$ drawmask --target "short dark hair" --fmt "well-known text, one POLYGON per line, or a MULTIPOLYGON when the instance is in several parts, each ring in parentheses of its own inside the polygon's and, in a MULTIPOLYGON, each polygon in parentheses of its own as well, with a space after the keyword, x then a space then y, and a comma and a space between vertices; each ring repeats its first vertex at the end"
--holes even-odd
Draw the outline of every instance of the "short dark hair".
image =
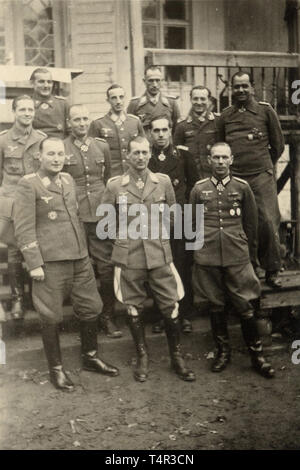
POLYGON ((15 111, 17 107, 17 103, 22 100, 29 100, 33 102, 34 105, 34 101, 33 98, 28 95, 24 94, 25 95, 20 95, 14 98, 12 102, 12 110, 15 111))
POLYGON ((154 65, 150 65, 146 67, 144 73, 144 75, 145 77, 149 69, 150 70, 159 70, 161 73, 161 70, 159 66, 154 65))
POLYGON ((125 91, 123 87, 123 86, 120 85, 115 83, 116 84, 113 84, 108 88, 106 92, 107 98, 109 98, 109 92, 114 89, 119 88, 123 89, 124 93, 125 91))
POLYGON ((231 152, 231 148, 230 146, 227 142, 221 141, 219 142, 217 142, 212 145, 209 150, 211 156, 211 154, 212 150, 216 147, 221 146, 225 146, 229 148, 231 152))
POLYGON ((196 85, 195 87, 194 85, 190 91, 190 97, 191 99, 194 90, 207 90, 208 96, 209 99, 212 95, 211 96, 211 91, 208 87, 200 85, 196 85))
POLYGON ((35 77, 36 74, 41 73, 48 73, 52 74, 51 73, 48 69, 44 67, 44 68, 41 67, 36 69, 32 72, 30 79, 30 81, 34 81, 35 77))
POLYGON ((132 142, 136 142, 140 143, 144 141, 148 142, 150 148, 150 144, 148 139, 144 136, 137 135, 139 136, 132 137, 128 142, 127 149, 127 153, 130 153, 131 149, 131 146, 132 142))
POLYGON ((231 84, 233 87, 234 78, 237 77, 242 77, 243 75, 247 75, 249 78, 250 83, 253 87, 254 82, 252 76, 252 74, 246 71, 241 71, 241 70, 237 72, 231 77, 231 84))
POLYGON ((168 116, 163 114, 161 115, 160 115, 152 117, 152 118, 149 123, 150 128, 151 130, 153 126, 152 124, 153 122, 159 120, 164 119, 168 121, 168 125, 170 129, 172 128, 172 124, 168 116))
POLYGON ((44 143, 48 141, 59 141, 63 143, 64 145, 64 141, 58 137, 50 136, 51 137, 46 137, 40 142, 39 147, 40 152, 42 152, 43 151, 44 143))

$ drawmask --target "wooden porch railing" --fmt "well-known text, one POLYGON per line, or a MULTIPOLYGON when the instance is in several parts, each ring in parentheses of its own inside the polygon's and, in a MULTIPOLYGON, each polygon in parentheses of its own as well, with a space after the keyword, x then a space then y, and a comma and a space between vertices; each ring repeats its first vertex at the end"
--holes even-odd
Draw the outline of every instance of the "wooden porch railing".
MULTIPOLYGON (((195 77, 193 82, 209 86, 208 82, 213 83, 212 94, 216 99, 216 109, 219 113, 226 106, 231 104, 232 94, 230 77, 237 71, 241 69, 249 71, 255 83, 255 90, 259 99, 269 101, 273 106, 280 116, 293 116, 298 114, 297 107, 291 102, 291 95, 295 90, 291 88, 291 81, 296 78, 296 72, 300 64, 300 54, 292 53, 262 52, 244 51, 211 51, 167 49, 145 49, 146 63, 161 66, 175 66, 192 67, 196 71, 201 70, 201 83, 195 77), (226 90, 227 100, 224 100, 224 92, 226 90)), ((179 93, 182 88, 182 83, 179 83, 179 93)))

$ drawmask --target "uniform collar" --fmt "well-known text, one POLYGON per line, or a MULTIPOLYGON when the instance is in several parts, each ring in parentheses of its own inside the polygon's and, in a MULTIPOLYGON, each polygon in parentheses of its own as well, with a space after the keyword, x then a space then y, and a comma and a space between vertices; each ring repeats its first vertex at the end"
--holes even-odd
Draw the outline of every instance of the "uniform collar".
POLYGON ((45 99, 39 96, 41 95, 33 94, 33 97, 36 107, 39 107, 42 103, 46 103, 50 106, 52 106, 53 102, 53 95, 50 95, 49 98, 45 99))
POLYGON ((215 119, 214 113, 209 111, 206 112, 206 114, 198 117, 198 115, 193 112, 191 108, 186 120, 189 124, 190 123, 193 121, 199 122, 201 123, 207 121, 207 120, 212 121, 215 119))
POLYGON ((78 139, 73 135, 72 134, 72 139, 75 146, 81 151, 87 151, 92 140, 92 138, 90 137, 85 137, 87 138, 83 141, 81 141, 78 139))
POLYGON ((111 109, 108 114, 110 118, 113 122, 117 124, 118 123, 122 124, 126 119, 126 114, 127 113, 123 112, 119 115, 115 114, 111 109))
POLYGON ((248 103, 244 106, 237 106, 235 102, 234 106, 235 110, 236 110, 242 113, 243 112, 247 110, 255 114, 257 114, 258 110, 258 104, 256 100, 252 97, 251 97, 248 103))
POLYGON ((32 131, 32 126, 25 128, 23 132, 22 133, 22 129, 19 128, 15 125, 14 124, 11 130, 13 140, 23 140, 28 138, 32 131))
MULTIPOLYGON (((128 185, 130 181, 130 177, 135 180, 137 178, 133 177, 133 176, 130 170, 129 170, 122 176, 121 185, 124 186, 128 185)), ((156 175, 153 173, 148 169, 147 169, 145 173, 145 177, 146 181, 148 178, 148 176, 153 183, 158 183, 159 181, 156 175)))
POLYGON ((225 187, 230 181, 231 180, 230 175, 227 175, 226 177, 221 180, 216 179, 214 176, 211 176, 211 180, 214 185, 215 186, 216 186, 220 183, 225 187))
POLYGON ((161 94, 160 91, 157 95, 153 96, 151 95, 146 92, 146 96, 148 101, 155 105, 156 104, 159 102, 161 94))

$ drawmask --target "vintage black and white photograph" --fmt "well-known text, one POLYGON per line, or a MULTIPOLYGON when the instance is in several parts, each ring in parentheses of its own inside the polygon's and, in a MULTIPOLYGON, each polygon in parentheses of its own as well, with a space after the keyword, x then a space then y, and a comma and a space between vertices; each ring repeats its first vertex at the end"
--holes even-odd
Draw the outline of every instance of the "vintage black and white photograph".
POLYGON ((0 0, 0 450, 100 450, 106 465, 193 465, 200 451, 300 450, 300 0, 0 0), (143 460, 134 453, 143 450, 143 460))

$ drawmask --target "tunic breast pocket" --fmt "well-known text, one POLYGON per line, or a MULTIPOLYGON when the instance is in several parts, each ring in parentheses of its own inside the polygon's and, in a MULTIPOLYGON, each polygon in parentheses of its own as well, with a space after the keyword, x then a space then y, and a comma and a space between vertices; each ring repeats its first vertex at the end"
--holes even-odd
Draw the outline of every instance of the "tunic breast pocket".
POLYGON ((23 159, 22 155, 12 154, 6 154, 4 158, 4 170, 9 174, 13 174, 20 175, 24 173, 24 168, 23 159))

